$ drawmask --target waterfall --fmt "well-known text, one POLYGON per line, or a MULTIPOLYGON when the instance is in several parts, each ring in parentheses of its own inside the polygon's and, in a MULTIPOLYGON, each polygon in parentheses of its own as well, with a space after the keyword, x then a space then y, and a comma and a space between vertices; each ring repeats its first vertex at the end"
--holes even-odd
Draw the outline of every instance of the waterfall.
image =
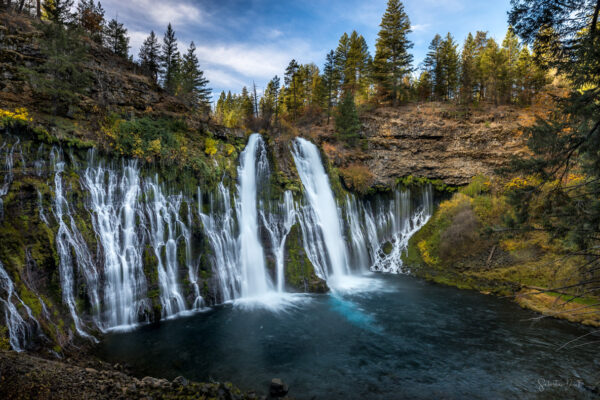
POLYGON ((275 209, 270 208, 265 211, 265 205, 261 202, 260 211, 263 223, 269 234, 273 255, 275 260, 276 272, 276 279, 277 291, 280 293, 284 292, 284 280, 285 276, 284 265, 284 255, 286 239, 292 227, 296 221, 296 212, 293 197, 291 191, 285 191, 282 203, 277 203, 275 209))
POLYGON ((179 214, 182 195, 171 196, 168 200, 164 195, 158 182, 157 174, 153 180, 146 181, 147 191, 147 198, 152 199, 147 202, 146 206, 150 224, 150 235, 151 243, 158 261, 158 275, 161 292, 160 297, 162 308, 162 315, 167 318, 185 310, 185 304, 178 278, 179 269, 178 260, 178 240, 177 225, 184 225, 179 219, 179 214))
POLYGON ((240 244, 240 263, 242 278, 241 297, 256 297, 267 293, 272 290, 271 280, 267 273, 264 252, 259 237, 259 230, 257 212, 257 188, 259 180, 269 169, 264 142, 259 134, 252 134, 245 149, 240 156, 240 165, 238 169, 239 182, 238 187, 238 214, 240 230, 239 240, 240 244))
POLYGON ((28 340, 32 334, 32 328, 21 315, 13 302, 16 301, 25 311, 29 320, 34 322, 36 326, 40 326, 38 322, 33 316, 30 308, 21 300, 16 291, 13 283, 0 261, 0 304, 4 305, 5 319, 5 324, 8 330, 9 336, 9 343, 13 350, 20 352, 24 350, 28 340), (5 298, 1 298, 4 294, 5 298))
POLYGON ((99 278, 89 250, 72 216, 65 194, 62 176, 65 166, 61 152, 53 147, 51 154, 52 163, 54 170, 55 195, 53 211, 56 220, 59 226, 56 238, 57 251, 59 255, 59 269, 61 285, 62 299, 69 309, 72 318, 77 332, 81 336, 95 340, 92 336, 85 332, 79 318, 75 298, 75 269, 79 270, 84 277, 88 296, 92 307, 92 312, 97 325, 99 324, 98 315, 100 304, 98 293, 99 278), (72 259, 74 253, 76 262, 72 259))
POLYGON ((20 148, 20 140, 18 137, 15 142, 9 148, 9 144, 5 141, 0 147, 0 151, 5 151, 4 173, 4 177, 2 182, 0 185, 0 221, 2 221, 4 212, 3 202, 3 198, 8 192, 13 181, 14 177, 13 173, 14 161, 14 153, 15 149, 20 148))
POLYGON ((304 188, 304 193, 309 205, 302 208, 303 215, 300 219, 302 226, 305 248, 311 261, 318 269, 322 277, 330 281, 338 279, 350 273, 348 262, 348 255, 343 235, 340 214, 326 173, 322 163, 318 148, 310 142, 298 137, 293 144, 293 158, 304 188))
POLYGON ((370 201, 359 202, 349 194, 346 199, 346 213, 351 239, 353 253, 363 266, 367 259, 371 270, 375 271, 397 273, 405 271, 402 261, 402 255, 408 247, 408 241, 430 218, 432 210, 432 187, 428 185, 420 189, 420 198, 413 200, 409 189, 396 189, 391 199, 387 200, 380 198, 370 201))
POLYGON ((92 223, 102 249, 101 265, 104 271, 104 286, 103 319, 100 326, 106 329, 131 326, 137 322, 140 314, 149 307, 146 300, 146 285, 142 261, 142 242, 138 234, 136 218, 140 218, 140 209, 138 202, 140 191, 139 171, 134 161, 124 165, 120 176, 101 162, 96 162, 94 152, 90 150, 88 167, 84 172, 82 181, 89 194, 92 223))
POLYGON ((220 302, 227 302, 239 297, 241 284, 238 269, 239 252, 236 231, 236 222, 234 209, 231 205, 231 197, 229 189, 221 182, 216 192, 209 194, 209 207, 208 212, 204 213, 200 188, 198 188, 198 213, 202 222, 203 228, 211 249, 210 259, 215 274, 221 297, 220 302))

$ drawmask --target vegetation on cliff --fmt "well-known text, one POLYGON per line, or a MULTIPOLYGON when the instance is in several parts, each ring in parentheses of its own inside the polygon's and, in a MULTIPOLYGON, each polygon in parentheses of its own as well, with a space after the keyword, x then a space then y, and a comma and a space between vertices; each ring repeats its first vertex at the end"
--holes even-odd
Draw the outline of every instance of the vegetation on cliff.
MULTIPOLYGON (((410 239, 405 261, 416 275, 441 283, 506 296, 514 296, 518 303, 551 316, 556 316, 593 325, 600 325, 600 311, 597 295, 580 284, 586 277, 586 272, 580 268, 586 261, 585 255, 574 251, 573 243, 569 237, 557 237, 546 231, 541 224, 529 220, 534 229, 516 229, 519 211, 512 201, 515 195, 525 187, 536 182, 536 177, 493 179, 477 175, 469 186, 462 188, 449 199, 442 202, 429 222, 410 239), (548 302, 548 295, 554 300, 548 302)), ((578 188, 582 177, 570 176, 569 188, 578 188)), ((539 210, 547 206, 541 198, 530 206, 539 210)), ((543 184, 546 194, 555 189, 555 184, 543 184)))

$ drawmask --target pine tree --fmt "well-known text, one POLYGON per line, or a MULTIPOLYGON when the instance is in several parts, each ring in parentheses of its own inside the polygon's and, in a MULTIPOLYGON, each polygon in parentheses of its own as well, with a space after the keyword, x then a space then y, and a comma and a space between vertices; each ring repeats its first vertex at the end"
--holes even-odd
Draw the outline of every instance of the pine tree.
POLYGON ((139 54, 140 64, 143 69, 147 72, 155 83, 157 82, 159 71, 160 73, 160 46, 158 42, 158 39, 153 31, 151 31, 150 35, 147 37, 140 48, 139 54))
POLYGON ((441 45, 441 61, 442 85, 445 99, 449 100, 453 98, 457 89, 459 81, 459 57, 457 51, 457 45, 449 32, 441 45))
POLYGON ((369 77, 369 72, 372 61, 365 39, 355 31, 353 31, 349 39, 349 46, 344 68, 344 76, 345 78, 344 85, 346 89, 351 91, 355 96, 358 94, 365 98, 366 96, 367 78, 369 77))
POLYGON ((191 42, 187 52, 184 56, 181 64, 180 79, 180 95, 190 107, 206 109, 209 107, 211 99, 211 89, 207 87, 208 81, 204 76, 204 74, 200 67, 198 59, 195 53, 196 49, 194 42, 191 42))
POLYGON ((407 39, 407 34, 411 32, 409 19, 404 10, 403 4, 398 0, 389 0, 386 11, 382 19, 376 45, 376 53, 373 65, 373 75, 380 89, 384 96, 391 99, 395 106, 403 96, 403 77, 411 72, 412 56, 408 51, 414 45, 407 39))
POLYGON ((513 0, 509 21, 523 41, 539 52, 540 68, 551 68, 568 80, 571 90, 563 97, 556 97, 557 109, 543 116, 525 132, 530 153, 514 165, 516 171, 528 176, 534 175, 538 181, 517 191, 509 198, 516 211, 516 215, 522 216, 518 222, 523 230, 527 229, 544 230, 554 239, 565 243, 565 254, 576 257, 575 265, 568 264, 568 271, 555 271, 556 275, 566 275, 565 280, 561 279, 558 286, 569 280, 566 288, 551 287, 547 290, 575 293, 568 301, 572 301, 583 295, 597 297, 599 293, 600 245, 600 151, 600 53, 600 27, 598 23, 600 11, 600 1, 513 0), (577 183, 568 178, 571 172, 578 174, 577 183))
POLYGON ((485 88, 485 97, 487 100, 491 100, 496 104, 500 103, 501 84, 506 75, 506 60, 502 50, 494 39, 489 39, 486 46, 481 55, 479 66, 480 68, 480 72, 485 88))
POLYGON ((297 115, 298 107, 298 74, 300 67, 296 61, 293 58, 286 69, 284 77, 284 84, 288 87, 291 94, 291 97, 287 105, 288 111, 291 111, 292 119, 295 120, 297 115))
POLYGON ((245 86, 242 88, 241 99, 241 114, 244 121, 248 122, 252 120, 254 113, 254 108, 252 100, 246 87, 245 86))
POLYGON ((337 73, 339 80, 338 84, 342 84, 342 91, 345 91, 345 87, 348 80, 346 68, 348 58, 350 50, 350 39, 347 33, 344 33, 340 38, 338 42, 338 46, 335 52, 335 65, 337 73))
POLYGON ((483 54, 487 46, 488 42, 487 32, 477 31, 474 39, 475 43, 475 82, 476 86, 477 98, 480 102, 481 101, 485 100, 486 95, 486 91, 485 78, 483 74, 482 64, 482 60, 483 54))
POLYGON ((432 79, 430 75, 429 71, 425 70, 426 71, 422 71, 416 84, 416 94, 417 98, 421 101, 430 100, 432 95, 432 79))
POLYGON ((336 117, 336 129, 339 139, 345 142, 351 146, 356 146, 359 136, 361 127, 353 96, 348 91, 344 96, 342 101, 338 107, 338 113, 336 117))
POLYGON ((47 19, 51 21, 60 25, 63 25, 71 23, 73 19, 73 15, 71 11, 73 4, 73 0, 44 0, 42 6, 43 16, 47 19))
POLYGON ((426 57, 423 62, 425 69, 428 73, 428 75, 431 80, 430 86, 432 90, 431 97, 440 98, 444 96, 444 91, 441 53, 442 39, 440 35, 437 33, 430 43, 426 57))
POLYGON ((108 23, 105 34, 106 42, 106 46, 115 54, 124 58, 128 58, 129 44, 129 38, 127 35, 127 30, 122 23, 119 22, 115 19, 113 19, 108 23))
POLYGON ((502 49, 506 63, 503 70, 502 82, 500 82, 501 100, 505 103, 511 103, 516 98, 516 94, 514 92, 516 88, 517 70, 517 65, 521 50, 519 40, 511 26, 510 25, 502 44, 502 49))
POLYGON ((216 104, 215 111, 215 117, 217 121, 218 122, 223 123, 224 119, 226 103, 226 95, 224 91, 222 91, 216 104))
POLYGON ((280 79, 277 75, 271 80, 270 85, 271 83, 271 88, 268 92, 271 97, 273 98, 274 109, 275 115, 275 123, 277 124, 278 120, 278 116, 280 107, 280 90, 281 82, 280 84, 280 79))
POLYGON ((473 35, 469 33, 464 43, 461 55, 460 70, 460 92, 461 102, 465 104, 469 104, 473 101, 473 97, 475 88, 476 74, 476 44, 473 35))
POLYGON ((537 65, 527 46, 523 46, 517 61, 516 84, 519 92, 519 96, 518 100, 520 104, 526 105, 531 104, 534 95, 542 89, 547 83, 547 76, 544 70, 537 65))
POLYGON ((172 29, 172 25, 169 23, 163 39, 162 50, 160 58, 162 71, 162 81, 163 87, 168 93, 175 94, 177 86, 177 78, 180 66, 179 63, 180 56, 177 47, 177 41, 174 30, 172 29))
POLYGON ((103 39, 102 35, 103 33, 105 23, 104 18, 105 13, 100 3, 95 4, 94 0, 80 0, 77 6, 77 19, 79 24, 92 38, 96 43, 102 43, 103 39))
POLYGON ((338 86, 339 78, 338 71, 336 67, 336 58, 335 53, 332 49, 326 56, 326 62, 324 68, 324 74, 323 78, 326 91, 326 96, 327 120, 328 125, 330 121, 331 111, 337 97, 338 86))

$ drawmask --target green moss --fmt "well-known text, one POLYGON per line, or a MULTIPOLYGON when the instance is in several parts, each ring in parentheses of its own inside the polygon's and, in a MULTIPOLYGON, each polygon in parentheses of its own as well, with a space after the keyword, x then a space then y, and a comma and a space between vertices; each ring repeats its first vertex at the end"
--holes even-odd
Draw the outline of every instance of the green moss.
POLYGON ((307 256, 302 245, 302 240, 299 223, 296 223, 290 231, 286 240, 285 247, 286 260, 285 267, 285 276, 286 284, 300 291, 315 292, 321 292, 328 291, 325 282, 316 276, 313 265, 307 256))
POLYGON ((430 179, 423 177, 417 177, 411 175, 396 179, 396 186, 400 186, 408 188, 415 187, 421 187, 426 185, 431 184, 437 192, 444 192, 451 193, 455 192, 458 188, 454 186, 446 185, 442 180, 430 179))
POLYGON ((9 350, 11 349, 10 344, 8 328, 4 325, 0 325, 0 350, 9 350))

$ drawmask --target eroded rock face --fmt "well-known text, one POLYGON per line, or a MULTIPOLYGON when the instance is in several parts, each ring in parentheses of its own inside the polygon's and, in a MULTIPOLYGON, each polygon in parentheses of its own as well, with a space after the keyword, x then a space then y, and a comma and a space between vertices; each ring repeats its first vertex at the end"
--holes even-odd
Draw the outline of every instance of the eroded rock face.
POLYGON ((324 144, 323 149, 332 163, 337 167, 343 168, 355 164, 362 164, 367 166, 373 175, 373 185, 390 186, 398 178, 410 176, 438 179, 449 185, 463 185, 468 183, 472 177, 478 174, 494 175, 496 169, 508 164, 513 156, 522 155, 526 150, 525 142, 520 132, 520 126, 533 121, 533 112, 529 109, 507 106, 485 107, 468 111, 452 105, 437 103, 407 105, 396 108, 383 108, 364 114, 361 119, 366 144, 359 150, 342 149, 338 146, 324 144))

